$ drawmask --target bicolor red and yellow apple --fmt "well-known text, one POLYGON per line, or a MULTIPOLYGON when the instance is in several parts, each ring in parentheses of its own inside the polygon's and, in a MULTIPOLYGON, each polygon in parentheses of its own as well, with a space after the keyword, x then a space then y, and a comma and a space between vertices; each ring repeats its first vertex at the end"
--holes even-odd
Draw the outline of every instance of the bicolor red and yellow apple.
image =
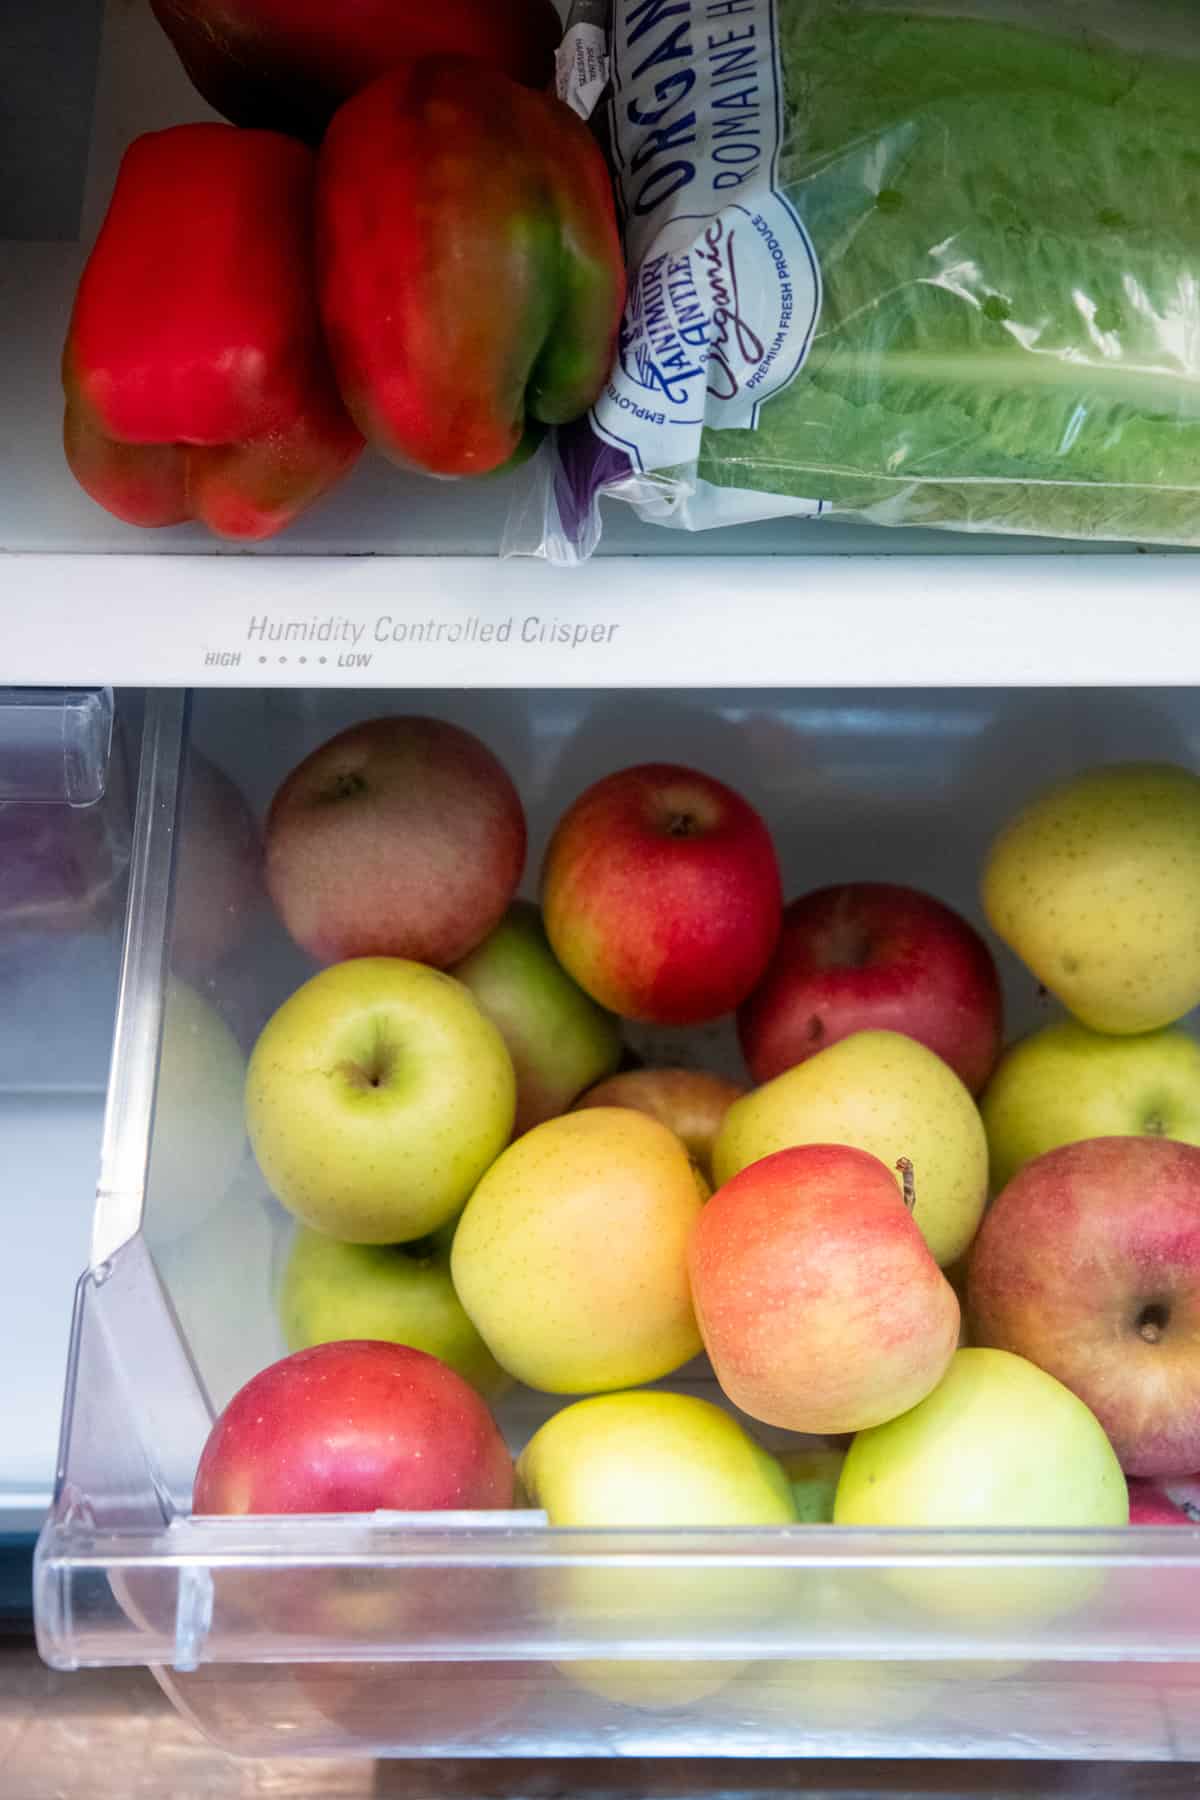
POLYGON ((782 904, 779 865, 769 831, 755 808, 725 784, 692 768, 647 763, 612 774, 585 791, 561 819, 551 839, 542 871, 542 900, 547 934, 558 958, 583 988, 603 1005, 627 1018, 667 1025, 693 1025, 733 1010, 761 979, 778 939, 782 904))
POLYGON ((752 1162, 717 1192, 695 1222, 688 1252, 692 1292, 704 1344, 722 1388, 735 1405, 752 1417, 786 1430, 823 1435, 853 1432, 890 1420, 923 1400, 944 1374, 957 1347, 960 1313, 957 1298, 931 1255, 897 1188, 894 1173, 875 1157, 844 1145, 824 1144, 787 1149, 752 1162))

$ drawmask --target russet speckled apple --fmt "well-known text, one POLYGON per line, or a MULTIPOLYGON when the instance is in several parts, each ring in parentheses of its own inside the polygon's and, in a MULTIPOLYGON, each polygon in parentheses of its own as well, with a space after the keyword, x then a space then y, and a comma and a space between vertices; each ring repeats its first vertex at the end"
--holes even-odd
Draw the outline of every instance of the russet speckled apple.
POLYGON ((582 987, 601 1004, 627 1018, 667 1025, 698 1024, 736 1008, 761 978, 778 939, 782 902, 779 866, 767 826, 752 806, 726 785, 694 769, 667 764, 645 764, 614 773, 586 790, 559 821, 547 850, 542 873, 542 902, 547 933, 557 956, 582 987))
POLYGON ((395 958, 361 958, 331 966, 305 983, 272 1015, 253 1049, 246 1080, 246 1116, 251 1142, 263 1176, 281 1203, 311 1228, 348 1242, 375 1244, 408 1241, 436 1230, 459 1212, 474 1186, 509 1141, 516 1107, 513 1065, 498 1031, 462 984, 422 964, 395 958))
POLYGON ((751 1163, 716 1192, 696 1221, 688 1250, 693 1301, 704 1342, 721 1388, 743 1413, 776 1427, 819 1436, 857 1431, 895 1417, 923 1399, 942 1378, 958 1343, 960 1305, 910 1216, 891 1170, 873 1156, 841 1144, 816 1144, 782 1150, 751 1163))
POLYGON ((719 1186, 759 1159, 782 1149, 809 1144, 844 1144, 875 1156, 894 1172, 898 1191, 904 1190, 902 1162, 909 1164, 916 1197, 912 1215, 938 1265, 951 1265, 972 1242, 987 1196, 987 1147, 983 1126, 971 1095, 946 1063, 914 1039, 890 1031, 865 1031, 850 1036, 748 1094, 730 1107, 714 1147, 714 1175, 719 1186))
POLYGON ((549 945, 537 906, 517 900, 487 938, 450 972, 473 993, 482 1011, 497 1025, 512 1058, 517 1082, 516 1136, 565 1111, 582 1091, 617 1068, 623 1050, 619 1020, 594 1002, 562 968, 549 945))
POLYGON ((979 1103, 988 1141, 993 1191, 999 1192, 1030 1160, 1064 1144, 1102 1136, 1157 1136, 1200 1145, 1200 1043, 1178 1027, 1124 1036, 1103 1035, 1071 1019, 1052 1023, 1022 1039, 1006 1051, 979 1103))
POLYGON ((785 909, 780 940, 764 978, 738 1011, 738 1030, 743 1052, 755 1081, 763 1083, 859 1030, 886 1029, 910 1035, 946 1060, 973 1094, 981 1090, 995 1063, 1001 1043, 1002 999, 995 965, 986 944, 966 920, 934 897, 906 886, 856 881, 802 895, 785 909))
POLYGON ((589 1393, 637 1386, 670 1374, 701 1350, 687 1276, 687 1240, 708 1191, 679 1141, 660 1123, 632 1110, 599 1108, 565 1115, 534 1128, 503 1153, 478 1183, 457 1225, 451 1256, 452 1280, 465 1309, 502 1368, 531 1387, 554 1393, 589 1393))
POLYGON ((1015 1351, 1047 1370, 1086 1402, 1102 1423, 1127 1473, 1142 1476, 1186 1477, 1200 1467, 1200 1148, 1159 1138, 1109 1137, 1062 1146, 1027 1164, 993 1202, 972 1252, 969 1270, 968 1305, 972 1343, 1015 1351))
POLYGON ((265 832, 265 884, 282 922, 300 947, 321 962, 368 956, 393 956, 445 968, 466 956, 498 924, 520 881, 526 850, 526 823, 520 798, 504 767, 481 741, 456 725, 425 717, 384 717, 353 726, 314 750, 285 780, 272 801, 265 832))
POLYGON ((729 1106, 747 1092, 744 1086, 702 1070, 649 1067, 621 1072, 593 1086, 576 1103, 576 1110, 599 1106, 632 1108, 659 1120, 682 1141, 690 1156, 711 1184, 712 1178, 712 1148, 729 1106))
POLYGON ((1171 764, 1127 763, 1096 768, 1067 780, 1033 800, 1000 834, 989 852, 983 876, 983 901, 990 925, 1074 1016, 1094 1030, 1115 1034, 1146 1032, 1175 1022, 1200 1001, 1200 779, 1189 770, 1171 764))

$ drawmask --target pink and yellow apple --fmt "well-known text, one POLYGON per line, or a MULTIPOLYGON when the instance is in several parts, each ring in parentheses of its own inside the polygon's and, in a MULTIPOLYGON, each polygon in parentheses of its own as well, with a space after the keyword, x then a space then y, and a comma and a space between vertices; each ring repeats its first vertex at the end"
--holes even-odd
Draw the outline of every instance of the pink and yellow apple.
POLYGON ((887 1029, 911 1036, 944 1059, 974 1094, 983 1087, 996 1061, 1001 1042, 1002 998, 995 964, 983 939, 962 917, 933 897, 912 888, 885 883, 859 882, 825 888, 800 897, 785 909, 779 945, 762 981, 739 1010, 738 1027, 744 1055, 756 1082, 762 1083, 834 1043, 862 1030, 887 1029))
POLYGON ((702 1070, 651 1067, 618 1073, 592 1087, 576 1102, 575 1110, 596 1107, 630 1108, 657 1119, 678 1137, 707 1180, 712 1183, 712 1149, 729 1106, 746 1092, 744 1086, 702 1070))
POLYGON ((552 1393, 578 1394, 639 1386, 676 1370, 701 1349, 687 1277, 687 1239, 707 1192, 678 1139, 658 1122, 628 1109, 597 1109, 566 1114, 536 1127, 505 1150, 477 1185, 457 1225, 451 1256, 452 1279, 463 1306, 501 1367, 530 1386, 552 1393))
POLYGON ((428 717, 383 717, 350 728, 315 750, 284 781, 272 803, 266 827, 265 862, 267 889, 286 928, 301 947, 322 963, 367 956, 395 956, 445 968, 466 956, 498 924, 520 880, 526 849, 526 826, 521 800, 505 769, 482 741, 455 725, 428 717))
POLYGON ((193 1510, 198 1514, 267 1514, 504 1509, 513 1502, 514 1472, 511 1457, 486 1405, 472 1387, 438 1360, 413 1348, 371 1341, 346 1341, 322 1345, 284 1358, 257 1374, 236 1394, 214 1424, 201 1455, 194 1484, 193 1510))
POLYGON ((547 851, 541 881, 546 930, 558 958, 591 997, 621 1016, 652 1023, 687 1026, 711 1019, 736 1007, 762 977, 778 937, 781 912, 780 875, 774 847, 763 819, 740 795, 706 774, 672 764, 647 764, 617 772, 584 791, 560 820, 547 851))
POLYGON ((751 1164, 719 1190, 696 1220, 688 1252, 692 1292, 701 1333, 719 1383, 735 1405, 755 1419, 793 1431, 825 1435, 853 1432, 890 1420, 923 1400, 943 1376, 957 1347, 960 1313, 957 1298, 927 1248, 889 1169, 873 1156, 847 1146, 815 1144, 781 1151, 751 1164))
POLYGON ((491 935, 450 972, 472 992, 483 1013, 497 1025, 512 1058, 517 1082, 516 1136, 567 1110, 580 1091, 618 1067, 622 1050, 620 1023, 588 996, 562 968, 550 948, 537 906, 527 901, 515 901, 491 935))
POLYGON ((1159 1138, 1110 1137, 1061 1146, 1027 1164, 994 1201, 975 1244, 969 1270, 969 1311, 972 1342, 1018 1353, 1055 1376, 1083 1400, 1100 1419, 1128 1475, 1182 1477, 1200 1468, 1200 1148, 1159 1138))

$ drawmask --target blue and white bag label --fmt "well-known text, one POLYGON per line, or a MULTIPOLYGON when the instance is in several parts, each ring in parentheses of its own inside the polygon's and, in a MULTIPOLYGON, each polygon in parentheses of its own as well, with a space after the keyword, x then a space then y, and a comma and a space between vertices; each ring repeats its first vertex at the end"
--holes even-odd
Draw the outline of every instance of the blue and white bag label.
POLYGON ((629 292, 614 369, 590 417, 592 429, 642 473, 696 464, 703 428, 754 427, 761 404, 796 378, 809 353, 821 308, 821 272, 809 234, 776 183, 784 126, 775 0, 616 0, 611 41, 611 144, 629 271, 629 292))

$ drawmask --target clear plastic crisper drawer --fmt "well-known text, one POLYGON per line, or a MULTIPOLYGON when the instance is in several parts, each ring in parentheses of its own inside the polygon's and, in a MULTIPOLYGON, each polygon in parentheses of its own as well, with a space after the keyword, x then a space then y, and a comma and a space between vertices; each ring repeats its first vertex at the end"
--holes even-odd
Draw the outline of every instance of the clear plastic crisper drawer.
MULTIPOLYGON (((529 811, 531 893, 548 828, 584 784, 620 764, 660 757, 699 765, 739 787, 773 822, 789 894, 825 881, 882 875, 924 886, 978 918, 974 881, 984 843, 1021 797, 1055 773, 1126 755, 1198 760, 1200 704, 1186 692, 420 692, 221 691, 150 696, 143 739, 128 919, 92 1262, 79 1287, 56 1501, 37 1553, 36 1594, 41 1650, 55 1665, 146 1664, 199 1726, 234 1751, 381 1755, 792 1754, 1200 1758, 1200 1529, 949 1534, 832 1529, 559 1531, 537 1514, 192 1519, 190 1481, 212 1416, 250 1375, 283 1351, 274 1293, 290 1225, 261 1180, 242 1131, 242 1060, 266 1017, 312 969, 278 927, 258 885, 257 836, 274 787, 302 755, 344 725, 380 712, 428 712, 469 726, 506 760, 529 811)), ((736 1072, 734 1033, 725 1024, 696 1033, 634 1031, 635 1051, 736 1072)), ((515 1449, 557 1402, 518 1388, 499 1414, 515 1449)), ((1046 1006, 1026 974, 1003 962, 1011 1026, 1031 1024, 1046 1006)), ((663 1385, 716 1393, 701 1362, 663 1385)))

